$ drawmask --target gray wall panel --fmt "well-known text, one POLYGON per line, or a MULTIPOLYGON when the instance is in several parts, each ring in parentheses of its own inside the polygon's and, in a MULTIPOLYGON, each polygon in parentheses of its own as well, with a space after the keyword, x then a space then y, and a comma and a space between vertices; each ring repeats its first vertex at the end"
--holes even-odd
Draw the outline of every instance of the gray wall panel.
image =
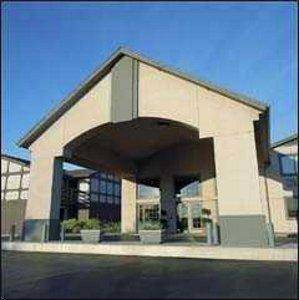
POLYGON ((111 103, 111 110, 112 122, 119 122, 132 120, 132 119, 137 117, 138 99, 138 62, 130 57, 125 56, 117 62, 112 71, 112 80, 111 103))
POLYGON ((233 215, 231 216, 219 216, 220 231, 221 237, 221 245, 225 246, 250 247, 268 247, 269 245, 267 233, 266 229, 265 216, 263 215, 233 215))

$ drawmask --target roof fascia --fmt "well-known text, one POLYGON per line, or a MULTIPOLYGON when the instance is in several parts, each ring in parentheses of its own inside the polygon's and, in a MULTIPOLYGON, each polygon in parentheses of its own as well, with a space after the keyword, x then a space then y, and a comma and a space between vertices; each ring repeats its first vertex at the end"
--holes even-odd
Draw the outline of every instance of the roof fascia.
POLYGON ((298 134, 296 133, 294 134, 293 134, 288 137, 276 142, 272 143, 271 148, 275 148, 289 142, 291 142, 297 139, 298 138, 298 134))

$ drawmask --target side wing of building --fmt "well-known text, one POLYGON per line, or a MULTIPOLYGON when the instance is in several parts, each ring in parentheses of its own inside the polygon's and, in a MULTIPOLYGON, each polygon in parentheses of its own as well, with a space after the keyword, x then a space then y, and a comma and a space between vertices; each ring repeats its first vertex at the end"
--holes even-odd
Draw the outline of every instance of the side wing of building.
POLYGON ((272 221, 274 225, 274 230, 276 234, 294 234, 298 232, 297 224, 298 212, 298 136, 294 136, 274 144, 270 150, 270 159, 271 163, 268 169, 268 185, 269 201, 272 221))
POLYGON ((1 216, 2 214, 1 223, 1 235, 9 234, 12 225, 16 225, 16 234, 21 236, 23 223, 25 216, 26 205, 28 200, 29 177, 30 167, 30 162, 10 156, 6 155, 1 155, 1 216))

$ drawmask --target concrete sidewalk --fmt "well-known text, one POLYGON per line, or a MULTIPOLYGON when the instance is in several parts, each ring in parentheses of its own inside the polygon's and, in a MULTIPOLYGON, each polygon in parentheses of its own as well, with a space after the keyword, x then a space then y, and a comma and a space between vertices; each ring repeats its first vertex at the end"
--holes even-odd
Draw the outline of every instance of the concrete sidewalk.
POLYGON ((216 259, 243 260, 285 261, 297 261, 298 257, 297 248, 231 248, 219 246, 207 246, 184 243, 172 243, 156 245, 144 245, 138 242, 114 242, 94 244, 84 244, 80 242, 58 242, 40 243, 18 242, 2 242, 2 250, 14 251, 37 252, 62 253, 93 254, 115 255, 138 256, 166 257, 187 258, 216 259))

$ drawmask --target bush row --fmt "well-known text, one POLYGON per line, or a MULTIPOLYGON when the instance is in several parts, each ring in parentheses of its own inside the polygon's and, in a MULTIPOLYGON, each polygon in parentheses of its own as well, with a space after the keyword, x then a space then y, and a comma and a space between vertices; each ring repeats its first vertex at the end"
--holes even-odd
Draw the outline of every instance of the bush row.
POLYGON ((69 220, 64 220, 61 224, 67 233, 80 233, 81 228, 82 229, 99 229, 103 231, 103 232, 116 233, 120 233, 121 229, 120 226, 120 222, 112 222, 104 223, 97 219, 78 220, 76 219, 67 219, 69 220))

